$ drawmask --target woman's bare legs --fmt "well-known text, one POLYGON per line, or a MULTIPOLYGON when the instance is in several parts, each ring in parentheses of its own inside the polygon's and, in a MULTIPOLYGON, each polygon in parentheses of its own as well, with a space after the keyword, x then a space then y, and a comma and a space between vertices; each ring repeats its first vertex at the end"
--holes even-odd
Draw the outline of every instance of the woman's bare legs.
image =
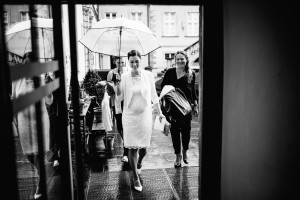
POLYGON ((137 173, 140 174, 141 174, 141 169, 142 171, 141 167, 142 169, 142 161, 145 156, 147 152, 147 149, 145 148, 141 148, 141 150, 140 148, 138 152, 139 154, 137 165, 137 173))
POLYGON ((138 175, 137 170, 137 149, 128 149, 128 154, 129 162, 131 166, 133 173, 134 185, 135 189, 137 186, 137 188, 141 187, 141 186, 138 175))
POLYGON ((138 152, 139 154, 138 160, 138 164, 142 164, 142 161, 143 159, 147 153, 147 149, 145 148, 140 148, 138 152))

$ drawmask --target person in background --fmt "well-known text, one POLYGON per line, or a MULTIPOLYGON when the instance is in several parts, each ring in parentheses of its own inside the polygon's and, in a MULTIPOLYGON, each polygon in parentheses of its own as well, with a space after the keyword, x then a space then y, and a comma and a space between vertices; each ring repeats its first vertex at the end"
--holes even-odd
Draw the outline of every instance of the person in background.
MULTIPOLYGON (((53 167, 57 167, 59 164, 59 154, 58 156, 59 149, 59 145, 57 131, 56 131, 58 111, 58 99, 57 92, 53 92, 53 101, 51 105, 47 104, 46 105, 50 121, 50 148, 53 152, 53 157, 52 155, 51 161, 53 161, 53 167)), ((45 82, 48 83, 54 80, 55 79, 55 75, 51 72, 50 72, 46 74, 45 78, 45 82)))
POLYGON ((142 161, 147 152, 147 149, 150 145, 152 130, 152 105, 156 112, 160 117, 160 121, 163 117, 159 104, 159 100, 156 91, 154 77, 152 73, 143 69, 140 65, 141 63, 141 56, 139 52, 135 50, 133 50, 128 53, 128 59, 131 70, 121 75, 121 82, 117 80, 117 94, 116 99, 120 102, 124 99, 124 105, 122 117, 124 145, 128 150, 129 162, 133 172, 134 189, 138 191, 142 191, 142 186, 138 174, 141 174, 142 161))
MULTIPOLYGON (((21 111, 15 116, 17 125, 17 129, 23 153, 29 161, 37 170, 38 175, 40 175, 40 159, 45 160, 41 156, 38 150, 38 142, 36 125, 36 118, 35 105, 33 104, 21 111)), ((44 153, 49 152, 49 117, 47 112, 46 105, 51 105, 53 101, 53 96, 54 95, 50 94, 41 100, 41 118, 43 125, 43 134, 44 153)), ((13 101, 20 96, 29 92, 34 89, 34 84, 32 79, 27 79, 23 78, 13 82, 12 85, 12 97, 11 95, 13 101)), ((34 199, 38 199, 42 198, 41 190, 43 183, 47 181, 39 176, 38 184, 34 195, 34 199)), ((32 51, 24 54, 23 61, 25 63, 32 62, 34 59, 32 51)))
POLYGON ((191 128, 192 113, 196 116, 198 116, 198 99, 195 88, 195 81, 196 77, 195 72, 191 70, 189 66, 189 62, 187 54, 183 51, 179 51, 174 55, 176 67, 174 68, 170 68, 166 71, 163 79, 161 85, 161 89, 166 85, 171 85, 182 90, 184 93, 193 110, 191 113, 187 114, 183 119, 171 122, 171 127, 170 129, 173 146, 176 155, 176 159, 173 167, 181 167, 181 159, 185 164, 189 164, 188 160, 187 151, 189 147, 191 128), (181 144, 182 146, 182 152, 181 149, 181 144))
MULTIPOLYGON (((114 82, 114 87, 115 93, 116 95, 116 85, 117 81, 120 81, 121 76, 123 73, 128 71, 128 67, 127 69, 126 64, 125 58, 121 57, 115 57, 115 60, 116 68, 115 68, 110 71, 109 72, 107 76, 107 81, 112 82, 114 82)), ((115 95, 112 95, 110 99, 111 99, 110 103, 113 111, 113 115, 115 116, 117 129, 123 140, 124 142, 123 134, 122 119, 123 101, 119 102, 116 101, 115 95)), ((128 161, 128 149, 124 147, 123 148, 123 156, 121 160, 123 162, 127 163, 128 161)))

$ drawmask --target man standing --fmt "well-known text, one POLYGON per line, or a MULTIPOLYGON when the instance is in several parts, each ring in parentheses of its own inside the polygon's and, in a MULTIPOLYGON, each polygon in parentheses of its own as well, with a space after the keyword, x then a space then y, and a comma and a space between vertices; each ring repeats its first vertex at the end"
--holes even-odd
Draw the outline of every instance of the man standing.
MULTIPOLYGON (((126 66, 126 62, 124 58, 120 57, 115 57, 114 63, 116 64, 116 68, 112 69, 108 74, 107 77, 107 81, 111 81, 114 82, 114 87, 115 93, 116 95, 117 90, 116 89, 116 83, 119 81, 121 81, 121 75, 129 70, 128 69, 126 66)), ((122 120, 123 100, 121 103, 116 101, 115 95, 114 94, 112 97, 111 95, 111 99, 110 103, 113 110, 113 113, 115 117, 116 121, 117 129, 123 140, 123 133, 122 120)), ((124 148, 122 160, 120 161, 128 163, 128 149, 124 147, 122 148, 124 148)))

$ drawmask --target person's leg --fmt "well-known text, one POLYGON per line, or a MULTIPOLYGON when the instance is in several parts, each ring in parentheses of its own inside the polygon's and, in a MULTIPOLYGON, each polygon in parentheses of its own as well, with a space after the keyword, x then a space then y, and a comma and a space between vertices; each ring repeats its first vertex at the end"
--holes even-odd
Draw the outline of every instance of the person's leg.
POLYGON ((27 156, 27 158, 32 165, 37 169, 38 177, 38 184, 35 195, 34 196, 35 199, 40 198, 42 194, 41 195, 41 190, 43 186, 43 182, 45 182, 45 181, 40 175, 40 165, 39 161, 40 157, 41 156, 33 154, 29 154, 25 156, 27 156))
POLYGON ((138 163, 141 164, 142 164, 142 161, 145 156, 147 153, 147 148, 140 148, 138 151, 139 156, 138 159, 138 163))
POLYGON ((50 120, 50 147, 53 153, 53 155, 51 159, 52 162, 53 160, 53 167, 55 167, 59 165, 58 158, 59 160, 58 155, 59 146, 58 139, 58 135, 56 130, 56 126, 57 122, 56 121, 57 119, 55 115, 54 115, 49 118, 50 120))
POLYGON ((140 182, 139 179, 137 172, 137 149, 128 149, 128 154, 129 162, 131 166, 133 173, 134 188, 140 191, 141 191, 141 187, 142 187, 140 182))
MULTIPOLYGON (((116 119, 117 129, 123 141, 123 133, 122 118, 122 114, 120 113, 121 114, 117 114, 115 115, 116 119)), ((128 156, 128 149, 124 147, 123 148, 123 156, 128 156)))
POLYGON ((181 165, 181 157, 182 159, 181 150, 181 146, 180 129, 181 129, 178 123, 171 123, 171 127, 170 129, 172 141, 174 150, 176 155, 176 159, 174 165, 176 167, 180 167, 181 165))
MULTIPOLYGON (((50 116, 49 119, 50 126, 49 135, 50 136, 49 139, 50 139, 49 142, 50 148, 53 152, 55 144, 55 138, 54 123, 54 116, 50 116)), ((53 162, 55 158, 54 159, 54 154, 53 157, 50 158, 49 162, 53 162)))
POLYGON ((142 163, 143 158, 145 157, 147 153, 147 149, 145 148, 140 148, 138 151, 139 157, 138 155, 137 168, 138 171, 137 171, 139 175, 141 173, 142 163))
POLYGON ((188 164, 187 150, 189 149, 190 138, 191 130, 191 120, 187 119, 189 120, 186 120, 184 125, 183 125, 181 130, 182 134, 182 146, 183 160, 185 164, 188 164))
POLYGON ((117 129, 123 140, 123 134, 122 130, 123 132, 122 121, 122 114, 121 113, 119 114, 115 114, 116 122, 117 129))
POLYGON ((124 156, 128 156, 128 149, 124 147, 123 157, 124 156))

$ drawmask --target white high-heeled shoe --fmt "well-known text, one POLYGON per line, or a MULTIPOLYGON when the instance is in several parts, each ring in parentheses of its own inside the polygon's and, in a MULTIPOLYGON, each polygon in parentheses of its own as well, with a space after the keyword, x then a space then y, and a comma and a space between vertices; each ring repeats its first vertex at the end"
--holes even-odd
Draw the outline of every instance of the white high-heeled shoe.
POLYGON ((37 185, 36 191, 34 195, 34 199, 37 200, 35 199, 40 199, 42 196, 41 192, 39 187, 37 185))
MULTIPOLYGON (((135 181, 134 182, 134 189, 140 192, 142 191, 142 186, 139 179, 135 181)), ((134 180, 134 179, 133 178, 133 180, 134 180)))
POLYGON ((34 194, 34 199, 36 200, 42 197, 42 194, 34 194))

